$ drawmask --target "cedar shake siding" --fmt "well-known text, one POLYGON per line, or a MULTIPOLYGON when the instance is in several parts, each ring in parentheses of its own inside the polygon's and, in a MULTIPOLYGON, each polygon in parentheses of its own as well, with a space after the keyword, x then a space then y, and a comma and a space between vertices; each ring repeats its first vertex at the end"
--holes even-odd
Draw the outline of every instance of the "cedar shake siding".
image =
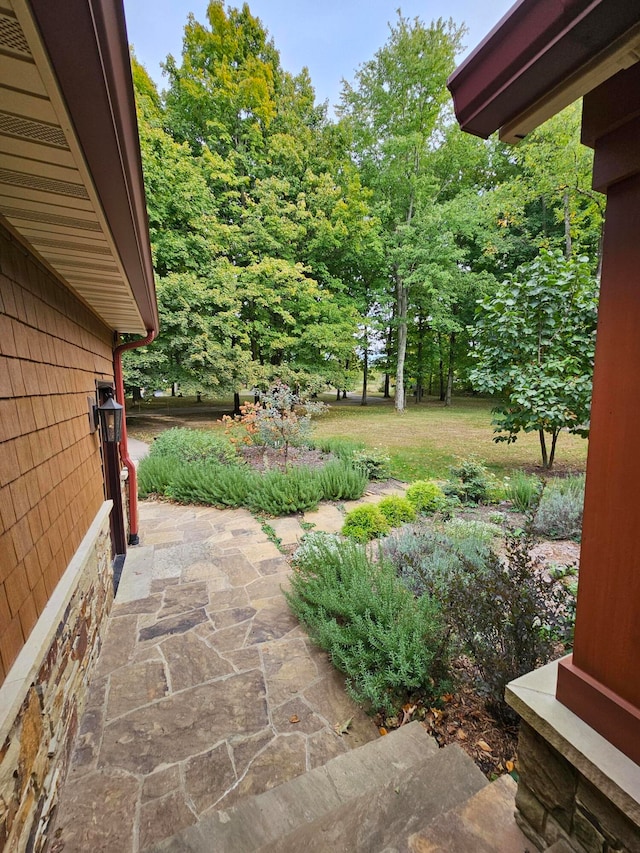
POLYGON ((112 347, 113 334, 94 314, 0 225, 0 682, 4 680, 105 499, 99 437, 90 431, 87 396, 95 397, 97 380, 113 382, 112 347))

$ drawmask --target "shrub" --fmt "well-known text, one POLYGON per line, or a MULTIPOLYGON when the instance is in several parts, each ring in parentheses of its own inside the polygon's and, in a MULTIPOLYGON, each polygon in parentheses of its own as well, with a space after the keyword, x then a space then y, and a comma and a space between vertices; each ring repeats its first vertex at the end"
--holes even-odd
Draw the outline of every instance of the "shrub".
POLYGON ((238 507, 244 505, 260 476, 248 468, 241 466, 206 465, 191 463, 180 468, 168 490, 168 495, 180 503, 189 503, 238 507))
POLYGON ((327 543, 317 540, 313 547, 298 562, 298 568, 291 578, 291 592, 285 594, 293 612, 305 625, 312 639, 329 654, 334 665, 346 675, 347 689, 352 697, 373 712, 392 713, 418 692, 430 698, 440 695, 440 682, 444 669, 446 634, 438 605, 427 595, 416 599, 396 577, 394 568, 384 557, 374 562, 368 558, 365 547, 352 543, 327 543))
POLYGON ((323 531, 310 531, 304 535, 300 543, 291 558, 291 562, 295 566, 306 564, 309 560, 318 559, 324 549, 337 550, 341 547, 343 543, 336 534, 327 533, 323 531))
POLYGON ((405 497, 397 496, 389 496, 382 499, 378 504, 378 508, 388 522, 391 527, 396 527, 416 519, 416 512, 413 506, 405 497))
POLYGON ((343 500, 356 500, 361 497, 367 487, 368 479, 365 472, 343 461, 337 460, 327 464, 319 471, 318 476, 324 499, 336 501, 343 500))
POLYGON ((541 493, 542 485, 539 478, 533 475, 528 475, 521 471, 517 471, 511 475, 506 488, 506 496, 517 510, 523 513, 527 513, 535 507, 539 499, 541 493))
POLYGON ((211 462, 215 461, 228 464, 234 462, 236 458, 236 452, 232 444, 224 434, 214 430, 198 430, 186 428, 172 428, 160 434, 152 444, 150 452, 151 457, 173 458, 182 462, 211 462))
POLYGON ((497 537, 501 537, 503 532, 501 528, 495 524, 476 520, 470 520, 459 518, 452 518, 444 523, 443 530, 454 544, 462 543, 464 548, 464 543, 471 542, 488 546, 492 546, 497 537))
POLYGON ((365 449, 355 451, 352 456, 352 460, 353 464, 361 468, 366 472, 368 479, 377 480, 387 480, 391 475, 391 466, 390 457, 384 452, 374 449, 363 448, 365 449))
POLYGON ((485 503, 489 502, 492 483, 488 470, 476 457, 472 456, 450 469, 450 479, 444 487, 445 494, 455 496, 464 503, 485 503))
POLYGON ((559 580, 547 579, 538 562, 529 555, 534 540, 527 534, 507 536, 505 559, 489 551, 489 558, 480 563, 462 558, 462 568, 452 573, 443 605, 466 651, 471 654, 480 674, 480 687, 497 713, 506 719, 512 719, 513 714, 504 703, 504 691, 507 683, 551 659, 557 638, 566 633, 570 592, 559 580))
POLYGON ((540 534, 551 539, 571 539, 580 540, 582 529, 582 519, 584 499, 584 477, 572 477, 562 480, 556 479, 544 489, 534 520, 534 529, 540 534))
POLYGON ((248 497, 248 504, 252 509, 274 516, 278 516, 315 509, 323 494, 320 480, 316 473, 307 469, 298 467, 289 469, 286 473, 278 471, 271 471, 257 478, 253 486, 253 491, 248 497))
POLYGON ((442 509, 446 504, 446 496, 438 484, 429 480, 420 480, 411 484, 406 491, 406 498, 414 507, 417 513, 426 514, 430 514, 442 509))
POLYGON ((455 572, 461 570, 469 562, 479 569, 486 564, 490 551, 485 537, 478 537, 476 528, 453 529, 449 534, 431 522, 408 525, 387 537, 382 544, 384 554, 394 566, 400 579, 417 596, 427 593, 445 601, 450 577, 455 572), (451 533, 456 532, 455 539, 451 533))
POLYGON ((373 504, 365 504, 351 510, 346 516, 341 533, 357 542, 363 543, 379 537, 389 532, 390 526, 387 520, 378 507, 373 504))
POLYGON ((179 462, 172 458, 154 456, 150 455, 140 461, 137 472, 138 496, 144 498, 151 494, 157 494, 164 495, 179 467, 179 462))

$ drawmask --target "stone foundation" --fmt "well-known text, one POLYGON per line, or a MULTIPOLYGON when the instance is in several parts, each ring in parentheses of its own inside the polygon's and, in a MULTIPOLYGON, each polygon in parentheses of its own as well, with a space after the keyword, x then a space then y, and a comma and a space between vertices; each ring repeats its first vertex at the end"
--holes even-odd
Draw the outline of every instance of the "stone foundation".
POLYGON ((640 853, 640 768, 555 699, 557 662, 514 681, 507 689, 507 701, 522 717, 518 746, 519 774, 516 818, 522 830, 540 851, 560 840, 581 853, 640 853))
POLYGON ((65 777, 71 746, 84 705, 89 677, 98 654, 103 629, 113 598, 109 520, 111 501, 103 504, 0 689, 0 848, 7 853, 38 852, 44 848, 46 828, 55 808, 59 786, 65 777))

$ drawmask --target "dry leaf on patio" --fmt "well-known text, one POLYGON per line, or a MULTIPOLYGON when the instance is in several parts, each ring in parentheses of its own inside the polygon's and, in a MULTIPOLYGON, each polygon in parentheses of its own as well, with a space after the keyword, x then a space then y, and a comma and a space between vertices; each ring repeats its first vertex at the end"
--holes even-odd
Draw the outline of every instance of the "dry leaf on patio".
POLYGON ((296 715, 294 713, 294 715, 290 717, 289 721, 291 724, 295 724, 300 722, 300 718, 296 715))
POLYGON ((386 728, 384 727, 379 727, 379 732, 381 736, 384 736, 388 734, 388 732, 386 728))
POLYGON ((515 767, 514 762, 509 760, 507 761, 506 762, 506 768, 507 772, 511 773, 514 771, 515 767))
POLYGON ((479 739, 476 743, 476 745, 480 747, 484 752, 492 752, 492 749, 485 740, 481 739, 479 739))
POLYGON ((352 723, 353 718, 349 718, 348 720, 341 724, 339 723, 334 726, 334 731, 340 736, 345 735, 343 734, 348 734, 348 730, 352 723))

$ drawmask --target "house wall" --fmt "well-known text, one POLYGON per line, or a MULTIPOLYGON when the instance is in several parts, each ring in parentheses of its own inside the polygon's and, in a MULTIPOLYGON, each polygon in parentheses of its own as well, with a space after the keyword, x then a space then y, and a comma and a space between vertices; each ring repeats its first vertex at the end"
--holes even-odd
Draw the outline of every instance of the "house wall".
POLYGON ((40 264, 0 224, 0 683, 4 680, 105 499, 98 433, 90 434, 87 395, 94 396, 96 380, 113 380, 112 333, 65 287, 40 264))

